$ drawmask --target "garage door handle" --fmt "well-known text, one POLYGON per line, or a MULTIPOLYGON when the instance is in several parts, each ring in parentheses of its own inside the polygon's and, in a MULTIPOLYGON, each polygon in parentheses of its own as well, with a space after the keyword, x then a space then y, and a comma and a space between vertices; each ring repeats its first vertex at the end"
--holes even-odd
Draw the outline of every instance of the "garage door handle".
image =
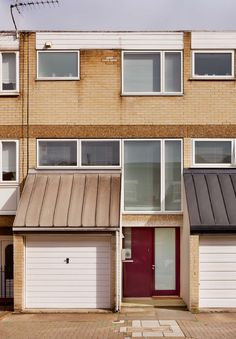
POLYGON ((69 264, 69 260, 71 259, 67 258, 63 261, 67 264, 69 264))

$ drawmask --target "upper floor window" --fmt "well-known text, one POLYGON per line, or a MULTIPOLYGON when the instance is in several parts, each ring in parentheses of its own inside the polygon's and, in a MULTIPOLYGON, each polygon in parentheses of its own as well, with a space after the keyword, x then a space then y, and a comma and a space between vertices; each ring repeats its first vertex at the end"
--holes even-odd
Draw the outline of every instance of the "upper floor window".
POLYGON ((124 140, 124 212, 152 212, 177 211, 181 211, 181 184, 182 162, 182 145, 181 140, 124 140))
POLYGON ((193 51, 193 61, 192 69, 193 73, 192 76, 195 78, 207 78, 205 79, 214 78, 230 78, 234 77, 234 53, 231 51, 193 51))
POLYGON ((172 94, 174 95, 182 93, 182 52, 176 51, 136 52, 133 51, 129 52, 123 52, 122 86, 122 93, 129 95, 159 95, 172 94))
POLYGON ((37 167, 68 167, 100 167, 104 168, 111 167, 120 167, 120 140, 99 140, 59 139, 44 140, 40 139, 37 144, 37 167))
POLYGON ((19 69, 18 52, 0 52, 0 94, 12 94, 18 92, 19 88, 18 82, 19 74, 18 75, 19 69))
POLYGON ((226 139, 210 140, 206 140, 202 139, 202 140, 195 139, 193 142, 193 165, 198 166, 205 166, 203 167, 209 166, 217 167, 232 166, 235 162, 233 154, 234 154, 234 141, 226 139))
POLYGON ((1 141, 0 142, 0 156, 1 160, 0 165, 0 183, 15 182, 19 181, 18 180, 18 141, 7 140, 1 141))
POLYGON ((93 140, 85 141, 85 140, 81 142, 81 166, 92 166, 96 167, 111 166, 120 166, 120 141, 116 140, 105 140, 107 141, 99 140, 93 140))
POLYGON ((37 75, 37 79, 56 80, 79 80, 79 51, 38 51, 37 75))

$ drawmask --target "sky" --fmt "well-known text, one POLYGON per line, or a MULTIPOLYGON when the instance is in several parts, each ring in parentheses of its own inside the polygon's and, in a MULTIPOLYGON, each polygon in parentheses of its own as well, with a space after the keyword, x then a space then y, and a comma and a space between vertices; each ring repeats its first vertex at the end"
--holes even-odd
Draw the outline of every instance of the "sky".
MULTIPOLYGON (((51 6, 35 7, 31 9, 27 8, 21 10, 21 16, 14 10, 18 30, 56 30, 109 31, 132 31, 167 30, 236 30, 236 0, 59 0, 59 6, 51 6)), ((27 2, 27 0, 0 0, 0 30, 13 30, 14 28, 10 14, 9 5, 18 2, 27 2)))

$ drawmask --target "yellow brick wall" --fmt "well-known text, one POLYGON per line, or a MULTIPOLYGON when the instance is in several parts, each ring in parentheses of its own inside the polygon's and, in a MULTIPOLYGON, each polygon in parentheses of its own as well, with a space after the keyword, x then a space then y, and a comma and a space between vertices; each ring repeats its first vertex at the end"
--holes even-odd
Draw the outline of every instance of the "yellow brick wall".
POLYGON ((25 261, 24 250, 24 237, 21 235, 17 235, 15 234, 13 238, 14 248, 14 310, 17 311, 21 311, 24 307, 24 272, 25 268, 24 265, 25 261))
POLYGON ((30 124, 35 125, 45 124, 49 125, 60 124, 70 125, 91 124, 105 125, 134 124, 168 125, 173 124, 236 124, 236 81, 207 81, 191 80, 191 66, 190 33, 184 33, 184 96, 121 96, 121 50, 81 50, 80 57, 81 81, 36 81, 36 64, 35 33, 27 33, 21 39, 20 62, 20 95, 16 97, 0 97, 0 125, 19 125, 22 121, 26 124, 28 111, 30 124), (106 62, 105 58, 111 56, 115 58, 117 62, 106 62), (29 86, 26 84, 29 78, 29 86), (30 61, 28 66, 28 56, 30 61))

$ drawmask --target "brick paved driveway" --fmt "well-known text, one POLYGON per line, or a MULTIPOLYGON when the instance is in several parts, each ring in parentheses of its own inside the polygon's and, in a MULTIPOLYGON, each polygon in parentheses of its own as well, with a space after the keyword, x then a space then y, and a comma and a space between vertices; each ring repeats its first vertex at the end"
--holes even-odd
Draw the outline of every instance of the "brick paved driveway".
POLYGON ((176 320, 186 338, 205 339, 236 339, 236 313, 223 313, 194 315, 185 311, 179 311, 155 309, 155 310, 134 313, 130 312, 118 314, 27 314, 21 315, 9 313, 0 319, 0 339, 55 339, 103 339, 132 338, 132 332, 127 334, 119 331, 120 329, 133 323, 133 320, 141 320, 141 324, 146 322, 142 320, 148 320, 150 324, 152 320, 176 320))

